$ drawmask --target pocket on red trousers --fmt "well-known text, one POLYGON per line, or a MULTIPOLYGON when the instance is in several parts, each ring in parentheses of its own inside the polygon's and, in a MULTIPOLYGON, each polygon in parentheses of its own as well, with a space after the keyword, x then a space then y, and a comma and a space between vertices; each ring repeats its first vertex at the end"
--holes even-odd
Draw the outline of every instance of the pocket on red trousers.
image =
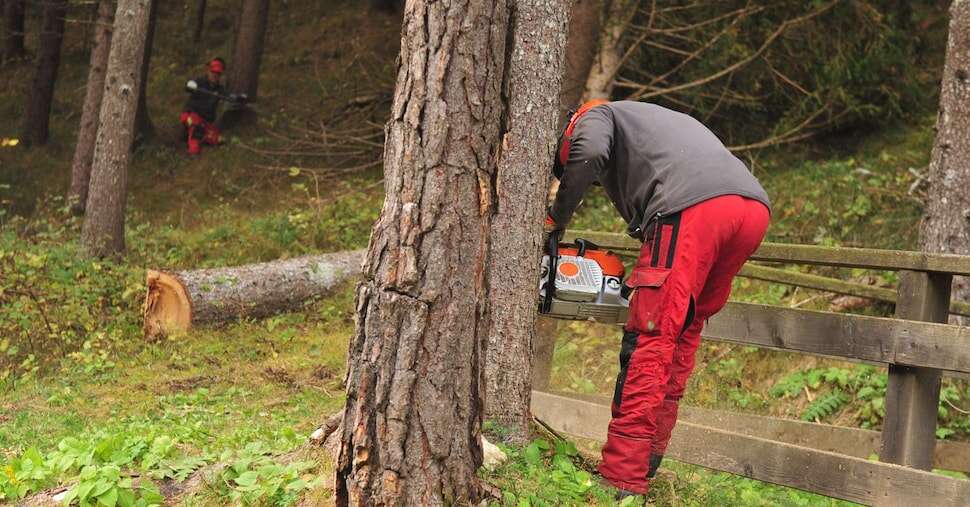
POLYGON ((630 305, 629 317, 624 329, 630 332, 634 331, 646 335, 659 335, 661 331, 661 321, 668 297, 669 286, 666 282, 672 270, 664 267, 636 267, 625 283, 634 290, 630 305))

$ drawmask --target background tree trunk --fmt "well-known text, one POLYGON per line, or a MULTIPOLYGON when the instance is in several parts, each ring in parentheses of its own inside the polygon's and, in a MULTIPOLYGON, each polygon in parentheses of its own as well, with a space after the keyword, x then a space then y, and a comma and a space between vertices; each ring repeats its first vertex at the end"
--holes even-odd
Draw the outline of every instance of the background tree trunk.
POLYGON ((228 88, 230 93, 245 94, 251 99, 257 97, 259 73, 269 12, 269 0, 243 0, 239 21, 239 27, 233 48, 233 57, 229 64, 228 88))
POLYGON ((134 129, 142 66, 152 0, 118 0, 106 77, 106 83, 100 116, 85 216, 82 228, 81 244, 87 255, 97 257, 119 254, 124 251, 124 219, 127 185, 127 172, 134 129))
POLYGON ((560 98, 562 113, 576 107, 581 100, 598 45, 601 19, 604 9, 604 0, 572 0, 570 10, 568 28, 567 45, 560 98))
POLYGON ((300 308, 307 302, 322 296, 343 282, 359 274, 364 250, 354 250, 239 266, 176 272, 148 271, 146 278, 148 287, 144 307, 144 331, 147 338, 156 339, 203 324, 211 325, 245 317, 257 318, 300 308))
POLYGON ((6 0, 4 7, 4 20, 5 30, 4 34, 3 61, 7 62, 25 57, 24 31, 25 33, 25 0, 6 0))
POLYGON ((204 27, 207 2, 207 0, 197 0, 194 22, 193 35, 193 41, 194 45, 198 44, 201 40, 204 27))
POLYGON ((638 2, 634 0, 609 0, 609 8, 603 22, 598 45, 583 94, 583 100, 600 99, 610 99, 612 92, 615 75, 621 64, 621 43, 625 32, 630 21, 636 12, 638 2))
POLYGON ((67 0, 46 0, 43 4, 43 18, 34 77, 27 95, 27 102, 22 126, 21 141, 25 146, 42 145, 47 142, 49 134, 49 120, 60 61, 60 55, 64 32, 67 0))
MULTIPOLYGON (((957 1, 952 4, 945 64, 943 74, 936 137, 932 153, 929 172, 930 187, 925 219, 922 224, 921 233, 922 248, 926 251, 970 255, 970 164, 970 50, 970 1, 957 1)), ((965 277, 955 277, 953 283, 953 299, 963 301, 970 300, 970 284, 965 277)), ((964 325, 970 324, 965 317, 960 319, 964 325)))
POLYGON ((94 45, 91 51, 85 98, 78 133, 77 142, 71 166, 71 185, 67 197, 73 211, 78 214, 83 213, 86 202, 92 162, 105 83, 105 77, 110 49, 115 9, 115 2, 111 0, 100 0, 94 35, 94 45))
POLYGON ((506 77, 505 98, 508 105, 505 133, 497 159, 496 194, 499 204, 490 220, 492 227, 489 275, 491 321, 486 367, 486 417, 509 429, 510 442, 525 443, 529 434, 533 347, 536 328, 536 292, 543 235, 540 225, 544 217, 547 192, 551 176, 551 167, 560 107, 558 91, 561 87, 569 0, 520 0, 514 4, 511 23, 513 32, 506 77))
POLYGON ((155 128, 151 120, 147 105, 147 91, 149 80, 149 72, 154 43, 156 22, 157 24, 158 0, 152 3, 144 50, 143 62, 141 68, 140 84, 141 84, 137 107, 135 124, 136 134, 133 143, 142 143, 150 141, 155 136, 155 128))
POLYGON ((373 230, 364 267, 364 279, 356 291, 357 325, 349 347, 346 407, 336 468, 337 505, 413 505, 478 504, 480 496, 476 472, 482 460, 480 430, 483 408, 483 363, 489 327, 488 292, 490 217, 496 207, 495 154, 501 137, 502 91, 509 10, 503 0, 461 3, 412 0, 405 7, 396 89, 385 141, 385 203, 373 230))

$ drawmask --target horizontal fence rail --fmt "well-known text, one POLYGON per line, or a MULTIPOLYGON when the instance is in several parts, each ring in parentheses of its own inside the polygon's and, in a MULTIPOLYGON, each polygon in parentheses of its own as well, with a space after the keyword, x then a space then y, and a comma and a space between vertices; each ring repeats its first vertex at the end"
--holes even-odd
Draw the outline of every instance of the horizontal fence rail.
MULTIPOLYGON (((832 247, 770 243, 763 243, 750 260, 777 263, 786 263, 883 270, 905 270, 947 273, 957 275, 970 275, 970 258, 958 255, 862 248, 832 247)), ((624 234, 579 230, 566 232, 565 241, 571 241, 577 238, 587 239, 602 247, 616 251, 637 254, 642 243, 624 234)))
MULTIPOLYGON (((877 431, 797 420, 688 406, 681 404, 677 421, 709 426, 749 436, 778 441, 859 458, 867 459, 879 453, 881 444, 881 434, 877 431)), ((970 473, 970 443, 937 439, 933 467, 939 469, 970 473)), ((607 396, 542 391, 547 394, 585 401, 602 406, 610 406, 612 400, 607 396)))
MULTIPOLYGON (((681 461, 758 480, 870 505, 883 506, 965 506, 970 494, 970 482, 897 465, 878 462, 761 438, 683 420, 675 427, 667 455, 681 461)), ((555 429, 572 436, 604 442, 610 417, 610 406, 533 390, 532 409, 535 416, 549 423, 555 429)))
MULTIPOLYGON (((839 279, 769 267, 761 266, 749 263, 744 265, 738 275, 747 278, 846 295, 859 297, 892 303, 897 303, 897 290, 841 280, 839 279)), ((962 316, 970 316, 970 303, 959 301, 950 301, 949 313, 962 316)))
POLYGON ((778 307, 747 303, 729 302, 721 312, 711 318, 702 334, 708 339, 827 356, 890 364, 927 367, 957 372, 970 373, 970 328, 944 324, 778 307))

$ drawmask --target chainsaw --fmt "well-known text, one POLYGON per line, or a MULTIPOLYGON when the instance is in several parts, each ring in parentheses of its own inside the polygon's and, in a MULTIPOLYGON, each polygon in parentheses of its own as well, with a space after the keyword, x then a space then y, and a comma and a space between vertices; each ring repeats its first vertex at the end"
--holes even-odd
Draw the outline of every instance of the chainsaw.
POLYGON ((541 264, 539 288, 539 313, 553 318, 569 320, 590 320, 602 323, 623 323, 627 320, 629 303, 622 281, 626 270, 619 256, 610 251, 601 249, 590 241, 577 239, 574 244, 560 244, 558 234, 551 234, 541 264))

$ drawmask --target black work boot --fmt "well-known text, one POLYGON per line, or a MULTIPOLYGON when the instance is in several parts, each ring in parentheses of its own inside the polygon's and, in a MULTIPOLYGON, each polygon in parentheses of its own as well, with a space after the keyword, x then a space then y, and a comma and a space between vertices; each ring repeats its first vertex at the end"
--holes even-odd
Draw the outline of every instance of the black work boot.
POLYGON ((652 479, 656 476, 657 470, 658 470, 663 459, 664 455, 651 454, 649 460, 649 467, 647 475, 647 479, 652 479))

